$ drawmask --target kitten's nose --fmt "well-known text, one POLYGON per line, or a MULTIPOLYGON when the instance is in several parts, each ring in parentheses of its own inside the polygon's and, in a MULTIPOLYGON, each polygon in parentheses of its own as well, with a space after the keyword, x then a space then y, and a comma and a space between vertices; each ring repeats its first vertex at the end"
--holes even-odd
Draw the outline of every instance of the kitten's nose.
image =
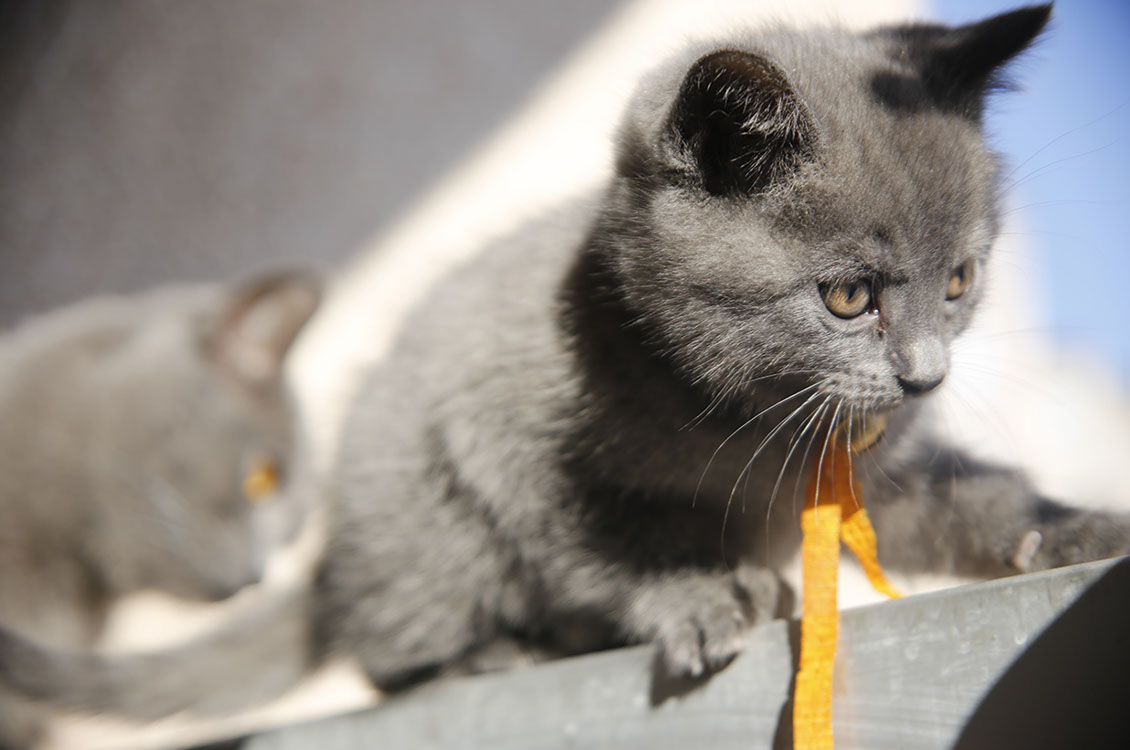
POLYGON ((906 396, 920 396, 934 389, 944 380, 947 370, 946 355, 941 341, 937 337, 926 335, 897 341, 892 356, 898 382, 906 396))
POLYGON ((912 379, 899 377, 898 381, 905 395, 910 396, 916 396, 924 394, 934 389, 943 382, 945 376, 943 375, 927 379, 912 379))

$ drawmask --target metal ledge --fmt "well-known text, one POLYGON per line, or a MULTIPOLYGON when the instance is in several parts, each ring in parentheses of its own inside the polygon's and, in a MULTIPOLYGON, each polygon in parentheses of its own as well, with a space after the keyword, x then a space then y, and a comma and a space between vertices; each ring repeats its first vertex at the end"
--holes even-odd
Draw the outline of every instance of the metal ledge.
MULTIPOLYGON (((1130 557, 955 588, 844 612, 836 674, 835 732, 838 750, 912 750, 940 748, 1130 748, 1130 557)), ((497 674, 433 684, 371 710, 277 730, 247 739, 245 750, 335 750, 347 748, 396 748, 517 750, 571 748, 603 748, 619 750, 791 748, 790 703, 798 624, 779 620, 753 630, 744 654, 725 670, 697 686, 654 686, 649 648, 642 647, 590 655, 497 674)))

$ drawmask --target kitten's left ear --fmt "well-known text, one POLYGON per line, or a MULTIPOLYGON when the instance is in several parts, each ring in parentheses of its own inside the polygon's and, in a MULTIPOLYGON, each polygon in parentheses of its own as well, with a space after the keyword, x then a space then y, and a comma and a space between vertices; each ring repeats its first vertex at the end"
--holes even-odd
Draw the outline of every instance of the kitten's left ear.
POLYGON ((1000 70, 1008 62, 1029 47, 1051 19, 1052 4, 1017 9, 976 23, 954 28, 911 26, 893 30, 895 37, 907 44, 907 53, 936 102, 975 119, 980 118, 985 92, 1000 83, 1000 70))
POLYGON ((683 81, 668 124, 668 130, 679 158, 694 168, 707 192, 715 195, 752 194, 762 191, 794 169, 811 153, 816 131, 811 114, 785 73, 776 63, 761 55, 744 51, 722 50, 703 56, 691 67, 683 81))
POLYGON ((321 282, 309 273, 289 272, 262 277, 240 285, 227 294, 218 313, 206 331, 204 343, 210 357, 239 381, 253 388, 269 387, 281 377, 286 355, 300 332, 316 310, 321 298, 321 282))

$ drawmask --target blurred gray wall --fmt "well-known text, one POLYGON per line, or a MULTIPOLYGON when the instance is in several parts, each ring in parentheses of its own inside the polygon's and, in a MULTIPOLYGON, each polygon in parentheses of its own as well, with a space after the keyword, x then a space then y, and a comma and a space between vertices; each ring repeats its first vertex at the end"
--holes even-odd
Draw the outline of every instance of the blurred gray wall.
POLYGON ((279 264, 330 266, 348 257, 360 242, 389 222, 515 110, 549 72, 617 7, 611 0, 446 0, 0 0, 0 327, 30 313, 96 293, 128 291, 167 281, 224 278, 279 264))

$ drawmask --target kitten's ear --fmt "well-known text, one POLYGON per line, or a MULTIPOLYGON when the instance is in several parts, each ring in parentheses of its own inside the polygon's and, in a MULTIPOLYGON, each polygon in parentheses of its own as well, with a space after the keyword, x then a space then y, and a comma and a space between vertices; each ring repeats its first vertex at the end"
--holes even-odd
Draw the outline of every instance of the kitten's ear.
POLYGON ((1048 4, 1023 8, 975 23, 950 29, 935 27, 906 27, 898 34, 908 43, 911 60, 917 66, 928 89, 937 103, 975 119, 980 119, 985 92, 1001 85, 1000 71, 1006 63, 1030 46, 1046 26, 1050 18, 1052 6, 1048 4))
POLYGON ((781 68, 762 56, 745 51, 717 51, 699 59, 689 71, 681 86, 669 125, 677 153, 697 170, 707 191, 715 195, 752 194, 762 191, 797 167, 812 151, 816 133, 811 114, 781 68))
POLYGON ((274 384, 281 376, 286 354, 304 326, 316 310, 321 298, 321 282, 310 273, 290 272, 262 277, 240 285, 226 295, 217 314, 209 322, 205 330, 204 345, 208 354, 215 363, 247 386, 259 389, 274 384))

